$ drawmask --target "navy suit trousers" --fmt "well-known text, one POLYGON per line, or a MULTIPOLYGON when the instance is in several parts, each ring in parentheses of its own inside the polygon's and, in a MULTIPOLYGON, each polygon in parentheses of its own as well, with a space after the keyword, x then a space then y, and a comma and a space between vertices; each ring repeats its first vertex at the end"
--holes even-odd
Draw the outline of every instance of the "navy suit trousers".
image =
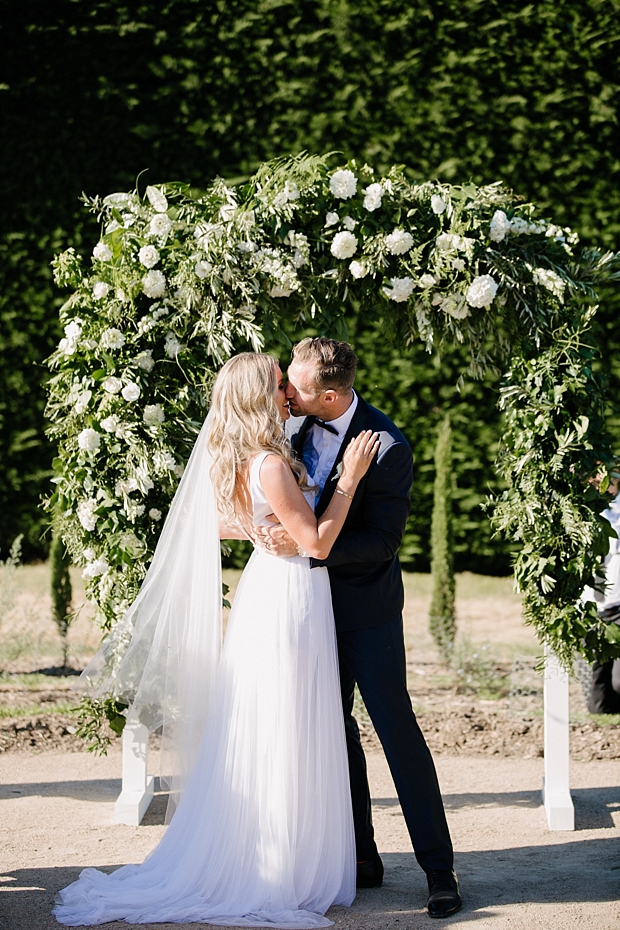
POLYGON ((341 632, 337 633, 342 695, 353 806, 353 812, 358 862, 369 860, 376 854, 366 763, 360 740, 358 726, 352 714, 356 682, 385 753, 396 788, 417 861, 423 869, 451 869, 453 865, 453 851, 433 760, 413 711, 406 684, 406 660, 402 616, 377 628, 341 632))

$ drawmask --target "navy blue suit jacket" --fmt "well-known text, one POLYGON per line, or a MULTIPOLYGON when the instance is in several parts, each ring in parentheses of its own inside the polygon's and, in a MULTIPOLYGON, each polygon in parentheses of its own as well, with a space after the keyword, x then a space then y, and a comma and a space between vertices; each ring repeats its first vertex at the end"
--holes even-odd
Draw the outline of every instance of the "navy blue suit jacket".
MULTIPOLYGON (((318 518, 324 512, 335 491, 337 480, 337 467, 351 438, 367 428, 379 433, 381 443, 378 453, 357 489, 343 528, 327 559, 322 561, 311 559, 312 566, 325 565, 329 571, 336 627, 340 631, 374 628, 396 619, 402 613, 404 594, 398 553, 410 509, 413 459, 411 450, 405 438, 388 417, 359 397, 357 407, 334 464, 315 509, 318 518)), ((305 422, 292 438, 293 447, 301 457, 308 426, 305 422)))

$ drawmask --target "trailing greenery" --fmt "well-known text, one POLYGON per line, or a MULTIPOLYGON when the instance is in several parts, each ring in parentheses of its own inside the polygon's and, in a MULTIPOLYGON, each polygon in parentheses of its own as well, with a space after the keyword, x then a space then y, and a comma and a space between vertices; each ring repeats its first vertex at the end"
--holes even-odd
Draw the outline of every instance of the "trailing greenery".
POLYGON ((452 497, 454 480, 452 450, 452 433, 449 414, 446 415, 438 431, 435 456, 434 502, 431 529, 431 559, 432 593, 429 614, 429 629, 445 661, 449 663, 456 633, 455 592, 455 581, 453 552, 452 497))
MULTIPOLYGON (((405 163, 410 178, 484 184, 499 178, 561 223, 578 228, 585 242, 614 248, 620 228, 620 165, 616 156, 617 113, 614 102, 620 82, 617 54, 619 0, 540 0, 439 0, 412 4, 397 0, 281 0, 276 3, 169 0, 165 3, 106 0, 55 5, 23 0, 9 4, 2 24, 3 56, 0 114, 4 127, 0 177, 3 211, 0 259, 0 545, 5 556, 14 537, 23 531, 25 558, 44 555, 47 545, 38 499, 48 485, 53 448, 43 434, 44 360, 58 341, 58 299, 48 266, 53 254, 69 246, 88 253, 98 234, 77 206, 80 193, 129 189, 144 168, 151 184, 178 177, 201 189, 216 175, 232 179, 250 175, 264 161, 286 152, 339 150, 346 158, 359 157, 384 173, 393 163, 405 163)), ((389 357, 421 387, 402 400, 379 368, 363 371, 364 389, 380 407, 400 408, 418 457, 414 507, 404 549, 410 567, 427 567, 433 439, 438 416, 432 409, 431 391, 459 404, 455 540, 458 566, 507 571, 507 545, 492 541, 478 507, 492 455, 484 449, 499 439, 499 422, 486 398, 479 414, 474 402, 478 384, 463 398, 453 396, 458 350, 443 351, 441 365, 424 365, 423 346, 391 353, 376 344, 375 323, 354 320, 356 346, 367 345, 366 359, 389 357), (463 435, 473 444, 476 459, 469 467, 463 435)), ((597 323, 604 335, 602 364, 612 372, 612 397, 620 387, 617 290, 604 288, 597 323)), ((613 435, 620 439, 620 420, 613 418, 613 435)))
POLYGON ((72 589, 69 568, 71 564, 70 556, 60 533, 54 533, 50 550, 50 566, 51 570, 50 583, 50 589, 52 604, 52 616, 60 634, 62 646, 62 666, 66 669, 68 662, 68 630, 75 617, 75 613, 71 610, 72 602, 72 589))

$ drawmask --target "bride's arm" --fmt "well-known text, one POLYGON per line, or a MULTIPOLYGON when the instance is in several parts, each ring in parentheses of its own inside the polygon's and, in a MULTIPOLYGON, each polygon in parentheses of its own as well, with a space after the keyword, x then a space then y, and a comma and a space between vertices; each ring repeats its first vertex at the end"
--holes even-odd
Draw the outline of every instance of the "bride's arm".
POLYGON ((342 528, 358 483, 367 471, 379 445, 377 434, 366 430, 355 438, 348 446, 343 459, 343 471, 334 494, 325 512, 317 522, 315 515, 303 496, 287 463, 276 455, 268 455, 261 464, 260 480, 267 499, 276 517, 298 546, 311 556, 318 559, 325 559, 342 528))

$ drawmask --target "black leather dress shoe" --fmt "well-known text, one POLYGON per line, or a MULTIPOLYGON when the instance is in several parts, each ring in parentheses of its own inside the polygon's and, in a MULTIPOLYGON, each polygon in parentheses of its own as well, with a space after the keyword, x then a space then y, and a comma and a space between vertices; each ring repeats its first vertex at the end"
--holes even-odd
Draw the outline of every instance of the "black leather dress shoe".
POLYGON ((356 884, 357 888, 368 888, 379 887, 382 885, 384 870, 383 864, 380 857, 377 853, 373 859, 363 862, 357 862, 357 879, 356 884))
POLYGON ((453 870, 429 870, 426 872, 429 891, 429 897, 427 907, 429 916, 435 918, 442 918, 447 917, 455 913, 461 908, 462 904, 457 876, 453 870))

